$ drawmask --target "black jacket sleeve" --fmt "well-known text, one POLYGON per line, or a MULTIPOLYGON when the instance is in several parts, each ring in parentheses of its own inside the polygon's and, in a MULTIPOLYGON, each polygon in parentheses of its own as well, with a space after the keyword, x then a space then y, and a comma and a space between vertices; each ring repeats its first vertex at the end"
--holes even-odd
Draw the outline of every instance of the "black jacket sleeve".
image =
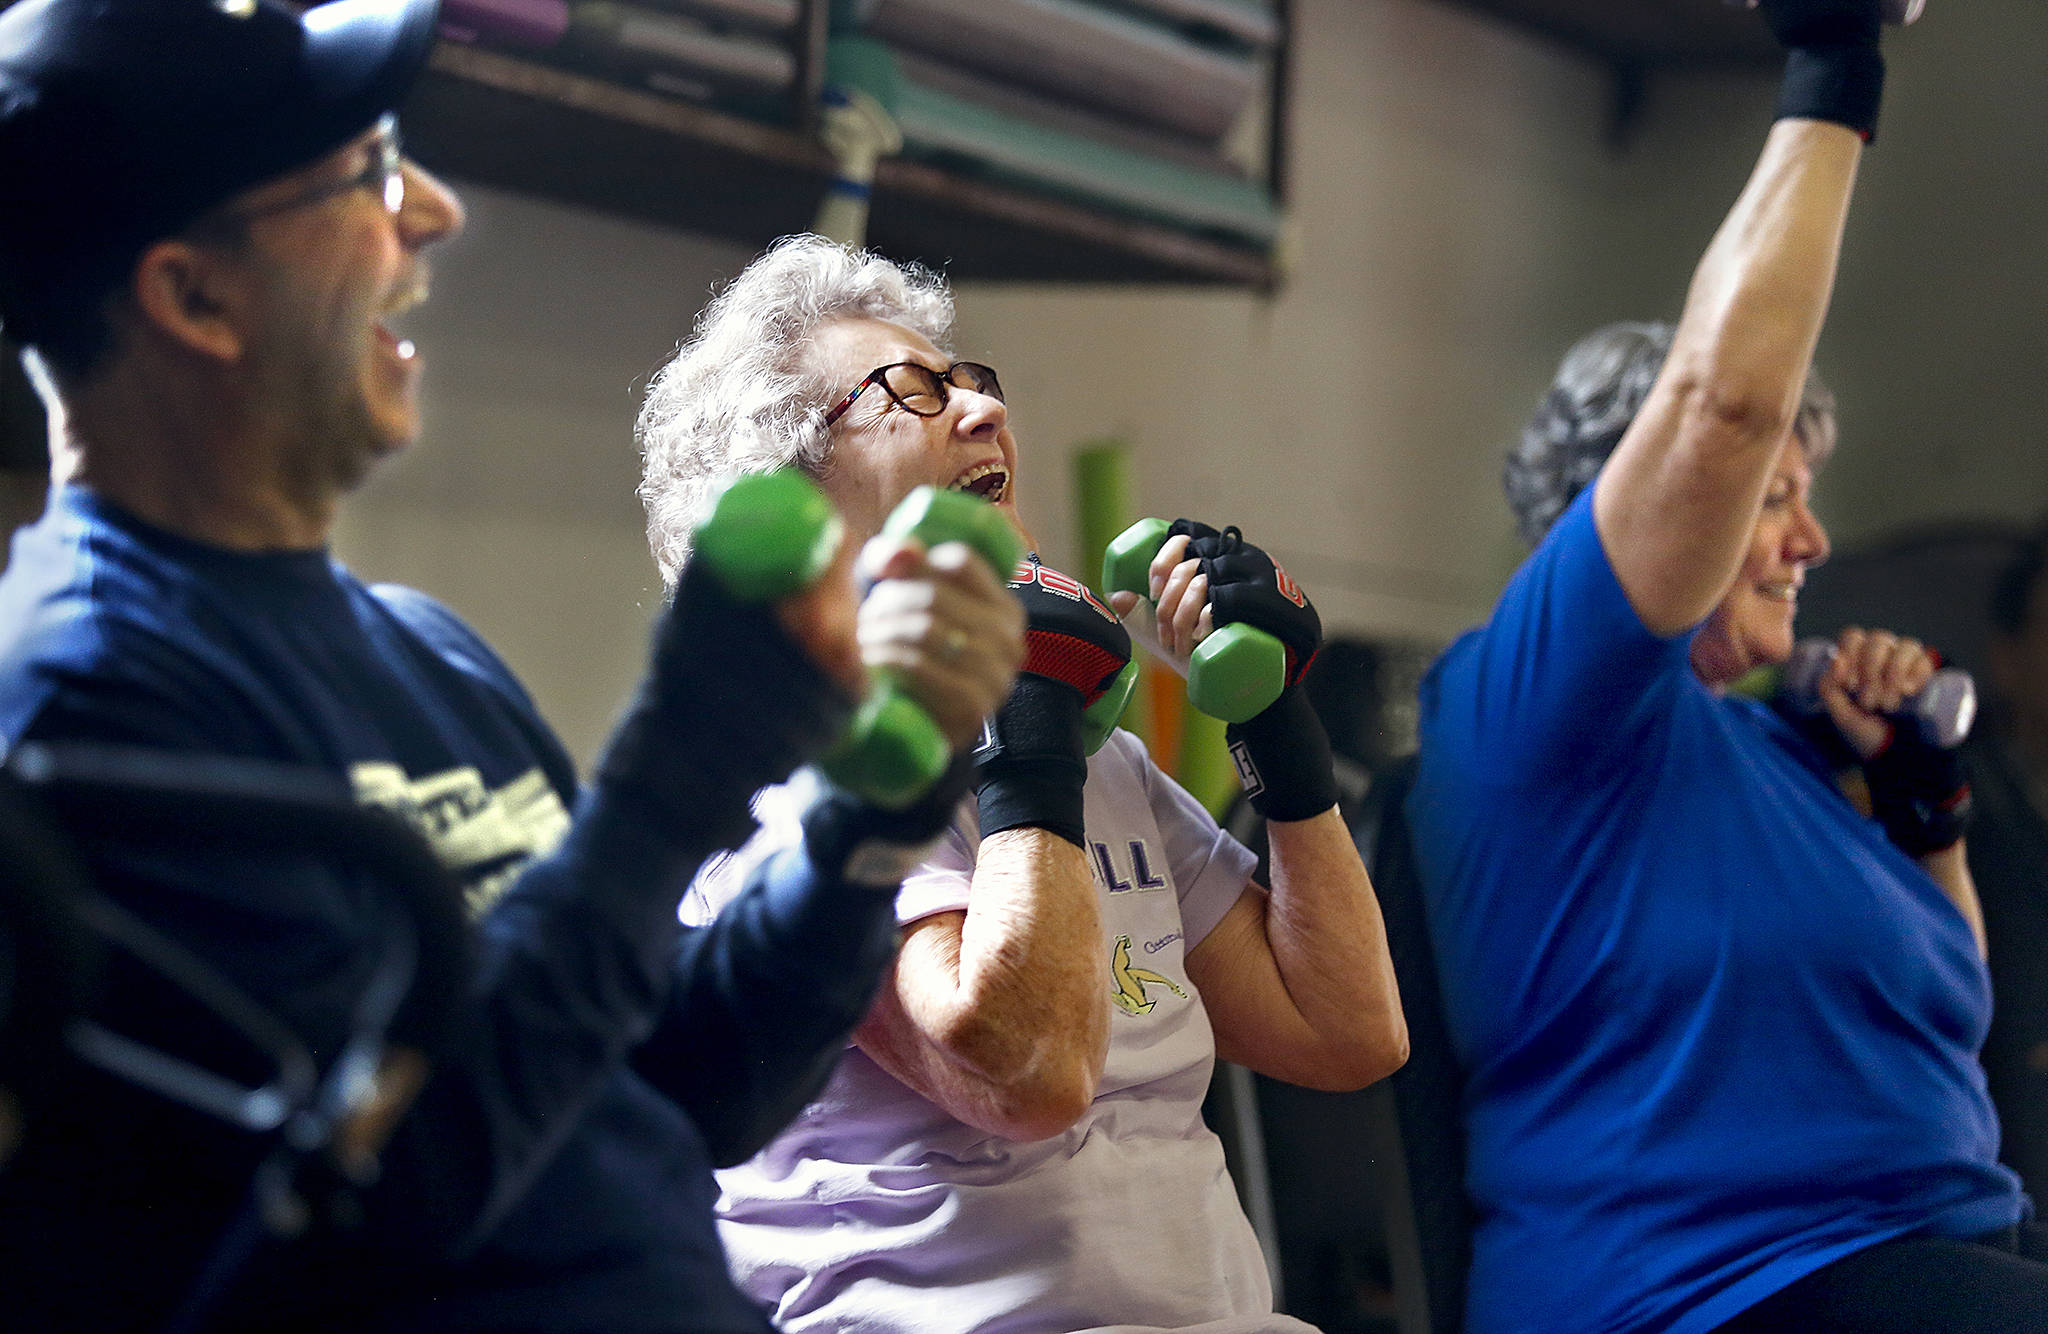
MULTIPOLYGON (((700 862, 748 833, 747 793, 783 777, 838 730, 852 704, 763 613, 718 621, 715 632, 677 636, 673 617, 663 626, 672 676, 644 691, 597 781, 577 800, 570 829, 558 847, 529 865, 476 923, 475 971, 445 1052, 384 1150, 381 1177, 362 1202, 381 1246, 422 1258, 463 1255, 486 1237, 535 1180, 582 1115, 664 1015, 677 977, 694 978, 702 945, 684 945, 676 907, 700 862)), ((232 859, 205 845, 130 849, 113 831, 87 831, 97 874, 152 923, 216 966, 320 1049, 331 1052, 346 1029, 366 943, 365 890, 357 874, 312 858, 232 859)), ((66 682, 52 693, 28 734, 43 741, 87 740, 286 761, 238 721, 229 698, 196 709, 194 690, 165 691, 129 678, 66 682)), ((249 1145, 179 1119, 172 1140, 157 1145, 136 1170, 171 1170, 163 1198, 196 1204, 187 1186, 249 1181, 249 1145)), ((808 933, 826 934, 806 893, 794 892, 708 941, 743 986, 773 971, 772 953, 808 933)), ((113 986, 111 1003, 134 1005, 115 1021, 169 1047, 193 1040, 192 1026, 147 993, 113 986)), ((186 1230, 203 1233, 217 1221, 200 1209, 186 1230)), ((138 1198, 151 1188, 138 1179, 123 1188, 138 1198)))
POLYGON ((634 1056, 637 1071, 692 1115, 718 1167, 734 1165, 758 1151, 817 1093, 867 1009, 895 948, 894 887, 855 883, 825 873, 802 845, 785 849, 758 866, 742 891, 709 926, 687 930, 677 950, 672 987, 662 1022, 634 1056))

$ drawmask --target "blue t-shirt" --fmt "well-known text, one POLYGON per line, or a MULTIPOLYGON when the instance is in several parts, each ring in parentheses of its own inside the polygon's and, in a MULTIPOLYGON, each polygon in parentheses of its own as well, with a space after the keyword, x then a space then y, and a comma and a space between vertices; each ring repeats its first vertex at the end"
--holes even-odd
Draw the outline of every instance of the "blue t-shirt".
MULTIPOLYGON (((0 751, 24 739, 111 742, 292 764, 331 773, 358 798, 408 815, 460 881, 477 924, 476 977, 462 1029, 391 1141, 359 1246, 305 1251, 245 1298, 254 1327, 766 1332, 766 1321, 733 1290, 710 1218, 715 1191, 701 1108, 740 1128, 753 1104, 771 1113, 857 1021, 894 936, 889 896, 817 877, 798 856, 767 870, 758 896, 716 923, 684 934, 674 908, 698 862, 689 835, 591 819, 568 757, 503 663, 449 612, 415 591, 367 587, 323 552, 242 555, 152 529, 79 488, 67 488, 17 541, 0 590, 0 751), (662 1058, 646 1077, 627 1062, 634 1042, 651 1034, 662 1058)), ((36 1326, 153 1327, 223 1232, 262 1146, 118 1089, 76 1112, 81 1143, 103 1155, 91 1189, 33 1219, 42 1247, 0 1247, 0 1266, 36 1326)), ((211 961, 304 1034, 338 1035, 361 981, 350 969, 369 928, 358 885, 336 867, 264 868, 204 846, 126 853, 108 829, 86 843, 107 890, 211 961)), ((180 1053, 201 1039, 183 1008, 121 1020, 180 1053)), ((0 1190, 0 1233, 18 1239, 9 1209, 32 1206, 0 1190)))
POLYGON ((1467 1185, 1477 1212, 1467 1331, 1706 1331, 1813 1269, 1860 1247, 1908 1233, 1969 1236, 2011 1224, 2029 1208, 2014 1176, 1996 1162, 1998 1128, 1975 1057, 1989 1022, 1989 985, 1968 924, 1936 884, 1844 799, 1816 751, 1764 705, 1712 694, 1690 669, 1690 634, 1659 639, 1635 616, 1599 541, 1588 488, 1509 583, 1490 621, 1447 649, 1422 685, 1421 767, 1408 805, 1450 1027, 1466 1077, 1467 1185))

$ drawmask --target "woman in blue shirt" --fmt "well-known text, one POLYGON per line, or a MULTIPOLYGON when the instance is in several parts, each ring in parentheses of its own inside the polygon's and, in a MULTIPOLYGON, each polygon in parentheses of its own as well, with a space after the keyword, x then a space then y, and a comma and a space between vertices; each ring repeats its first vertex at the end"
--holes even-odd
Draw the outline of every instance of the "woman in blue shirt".
POLYGON ((1848 197, 1877 106, 1879 0, 1764 0, 1765 15, 1791 52, 1780 112, 1751 180, 1701 262, 1678 325, 1606 329, 1575 348, 1509 469, 1509 489, 1535 549, 1486 623, 1450 648, 1423 684, 1422 762, 1409 808, 1457 1057, 1466 1069, 1467 1184, 1477 1212, 1467 1331, 2016 1331, 2048 1328, 2048 1257, 2015 1177, 1996 1162, 1997 1126, 1975 1058, 1989 1019, 1981 923, 1960 840, 1965 792, 1952 757, 1895 735, 1888 717, 1932 675, 1926 648, 1885 632, 1847 631, 1820 686, 1830 755, 1766 707, 1725 694, 1742 674, 1790 655, 1798 592, 1829 544, 1808 504, 1814 469, 1834 445, 1832 401, 1807 375, 1832 284, 1848 197), (1862 816, 1834 785, 1832 758, 1861 765, 1879 819, 1862 816))

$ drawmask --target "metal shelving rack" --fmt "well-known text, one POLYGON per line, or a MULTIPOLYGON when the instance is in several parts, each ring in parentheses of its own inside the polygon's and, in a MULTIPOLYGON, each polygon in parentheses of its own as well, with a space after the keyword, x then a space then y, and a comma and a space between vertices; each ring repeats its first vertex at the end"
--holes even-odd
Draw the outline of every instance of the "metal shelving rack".
MULTIPOLYGON (((831 175, 831 161, 812 133, 826 37, 827 0, 807 0, 796 34, 798 73, 788 126, 771 124, 492 49, 441 42, 403 115, 409 151, 431 168, 460 177, 754 246, 809 225, 831 175)), ((1176 283, 1271 288, 1279 277, 1271 254, 1246 243, 1154 223, 923 162, 892 158, 879 164, 872 203, 869 242, 885 253, 942 267, 955 278, 1059 282, 1176 283)), ((1277 196, 1286 180, 1286 43, 1283 35, 1272 78, 1267 178, 1277 196)), ((1285 26, 1292 5, 1283 0, 1277 9, 1285 26)))

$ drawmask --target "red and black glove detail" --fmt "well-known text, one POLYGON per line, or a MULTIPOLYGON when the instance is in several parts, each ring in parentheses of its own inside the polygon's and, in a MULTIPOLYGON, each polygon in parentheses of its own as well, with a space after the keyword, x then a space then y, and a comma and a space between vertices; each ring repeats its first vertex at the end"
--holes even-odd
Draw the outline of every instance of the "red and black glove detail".
POLYGON ((1020 670, 1061 682, 1078 692, 1084 709, 1100 699, 1131 659, 1131 643, 1128 632, 1115 615, 1080 581, 1043 565, 1034 555, 1020 563, 1009 585, 1024 606, 1027 620, 1025 660, 1020 670))
POLYGON ((1862 765, 1871 800, 1872 813, 1895 846, 1916 859, 1951 847, 1964 837, 1973 814, 1973 798, 1964 762, 1957 750, 1940 748, 1920 738, 1912 728, 1894 725, 1891 742, 1862 765))
POLYGON ((1169 525, 1168 536, 1189 536, 1184 559, 1197 559, 1208 582, 1208 598, 1214 626, 1245 623, 1276 637, 1287 651, 1286 685, 1294 687, 1308 670, 1322 643, 1321 619, 1303 591, 1277 562, 1261 549, 1244 541, 1241 531, 1233 525, 1220 531, 1197 521, 1181 518, 1169 525))
POLYGON ((986 726, 981 746, 975 751, 977 797, 981 837, 1017 827, 1042 827, 1079 846, 1084 846, 1083 793, 1087 772, 1082 713, 1113 684, 1130 659, 1129 634, 1111 611, 1079 581, 1042 565, 1034 556, 1021 563, 1009 585, 1026 609, 1026 660, 1006 703, 986 726))

